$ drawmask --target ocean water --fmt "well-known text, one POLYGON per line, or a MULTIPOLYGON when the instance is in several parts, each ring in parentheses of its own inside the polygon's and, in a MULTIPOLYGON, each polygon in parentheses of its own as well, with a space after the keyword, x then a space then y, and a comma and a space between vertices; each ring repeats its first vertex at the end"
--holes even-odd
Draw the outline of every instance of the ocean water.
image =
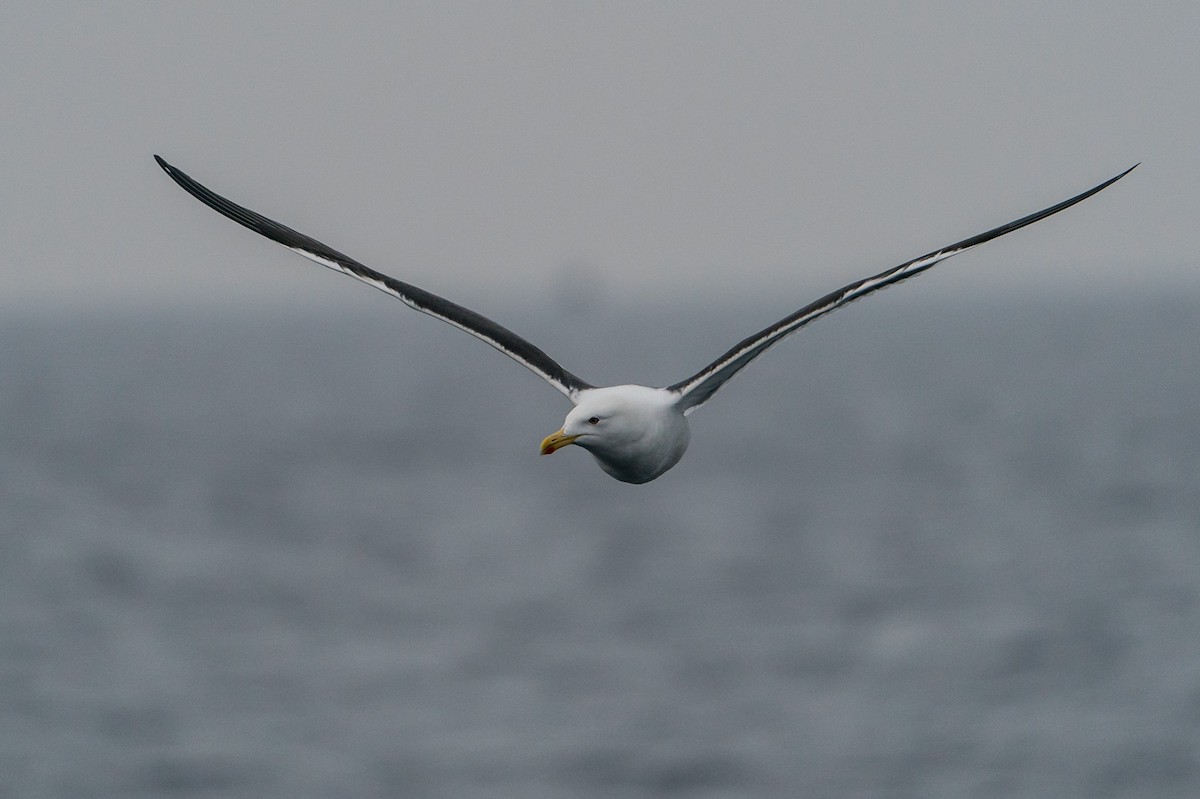
MULTIPOLYGON (((3 797, 489 797, 1200 797, 1200 297, 954 304, 905 290, 846 309, 778 347, 692 416, 692 449, 673 472, 640 488, 612 482, 579 450, 538 458, 537 443, 559 425, 567 404, 538 380, 472 339, 388 303, 365 300, 348 310, 8 317, 0 322, 0 789, 3 797)), ((574 326, 542 309, 500 316, 593 382, 675 382, 790 308, 580 308, 574 326)))

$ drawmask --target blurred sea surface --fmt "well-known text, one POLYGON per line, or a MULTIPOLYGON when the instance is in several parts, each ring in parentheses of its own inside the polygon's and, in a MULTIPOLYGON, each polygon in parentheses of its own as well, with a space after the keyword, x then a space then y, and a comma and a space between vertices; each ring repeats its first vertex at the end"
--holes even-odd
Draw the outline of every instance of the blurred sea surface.
MULTIPOLYGON (((568 403, 534 376, 468 337, 381 299, 347 309, 6 316, 0 325, 0 795, 8 797, 513 797, 1200 797, 1200 297, 954 302, 905 290, 853 306, 778 346, 692 416, 692 448, 675 470, 645 487, 615 483, 578 449, 538 458, 537 442, 560 425, 568 403)), ((592 382, 674 383, 792 307, 599 308, 580 300, 573 316, 526 308, 494 314, 592 382)))

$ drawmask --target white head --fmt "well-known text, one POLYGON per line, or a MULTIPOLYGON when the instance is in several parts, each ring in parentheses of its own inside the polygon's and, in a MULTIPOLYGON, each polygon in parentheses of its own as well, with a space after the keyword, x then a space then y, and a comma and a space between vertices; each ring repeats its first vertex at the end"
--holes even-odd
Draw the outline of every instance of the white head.
POLYGON ((678 462, 687 448, 689 432, 686 420, 676 404, 677 395, 666 390, 632 385, 585 390, 581 393, 578 404, 567 416, 561 429, 542 441, 541 452, 546 456, 563 447, 574 444, 588 450, 607 473, 620 480, 633 483, 647 482, 662 474, 678 462))

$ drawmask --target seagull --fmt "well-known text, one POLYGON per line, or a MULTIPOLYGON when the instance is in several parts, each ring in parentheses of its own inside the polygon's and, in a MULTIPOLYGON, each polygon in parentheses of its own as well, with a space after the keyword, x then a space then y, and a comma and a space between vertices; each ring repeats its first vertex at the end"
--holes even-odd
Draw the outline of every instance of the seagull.
POLYGON ((529 369, 564 395, 573 405, 561 428, 541 441, 540 452, 546 456, 572 444, 588 451, 607 474, 625 483, 640 484, 656 479, 680 461, 690 440, 687 416, 710 399, 718 389, 775 344, 819 318, 869 294, 922 273, 943 260, 1058 213, 1094 195, 1131 172, 1138 164, 1086 191, 1050 207, 950 245, 834 291, 748 337, 690 377, 663 388, 637 385, 595 386, 574 375, 529 341, 482 315, 439 296, 376 271, 318 241, 222 197, 156 155, 156 162, 175 182, 194 197, 225 216, 320 265, 350 276, 389 294, 414 309, 441 320, 472 335, 529 369))

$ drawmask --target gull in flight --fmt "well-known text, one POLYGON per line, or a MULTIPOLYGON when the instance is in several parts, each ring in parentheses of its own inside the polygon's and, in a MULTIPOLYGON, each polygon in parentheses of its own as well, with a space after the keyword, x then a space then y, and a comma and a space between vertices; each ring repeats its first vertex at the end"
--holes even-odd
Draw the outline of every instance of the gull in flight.
POLYGON ((529 341, 484 316, 434 294, 375 271, 320 242, 220 196, 156 155, 157 164, 184 190, 223 215, 321 265, 346 274, 387 293, 416 310, 442 320, 478 338, 529 369, 564 395, 573 405, 561 428, 541 441, 541 453, 545 456, 571 444, 588 450, 604 471, 621 482, 641 484, 659 477, 678 462, 686 450, 690 438, 687 416, 710 399, 721 386, 779 341, 826 314, 885 287, 913 277, 945 259, 1050 216, 1092 196, 1131 172, 1137 165, 1084 192, 1045 209, 942 248, 836 290, 741 341, 694 375, 666 387, 634 385, 595 387, 570 372, 529 341))

